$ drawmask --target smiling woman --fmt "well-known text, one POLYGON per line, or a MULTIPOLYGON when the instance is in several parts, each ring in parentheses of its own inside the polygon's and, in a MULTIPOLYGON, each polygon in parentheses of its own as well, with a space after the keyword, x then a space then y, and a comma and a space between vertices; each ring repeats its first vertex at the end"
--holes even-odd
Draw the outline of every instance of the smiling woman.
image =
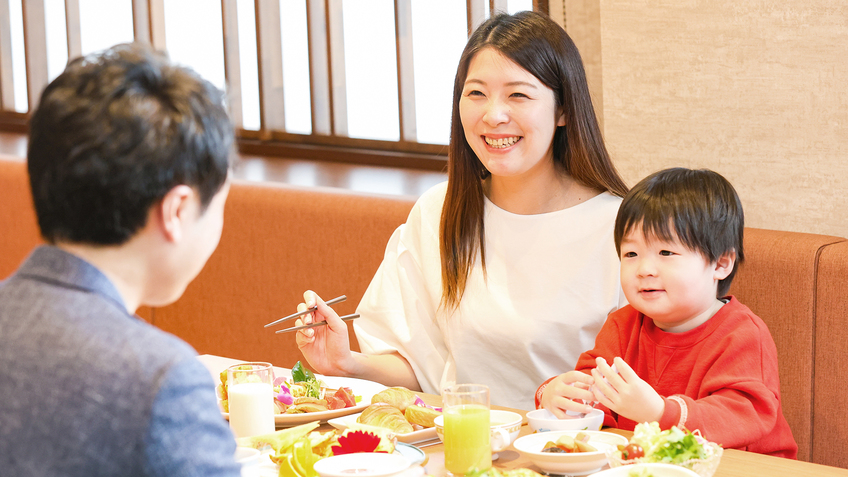
POLYGON ((582 350, 590 347, 607 314, 621 305, 617 254, 612 240, 614 218, 625 189, 604 148, 591 104, 579 53, 563 29, 542 14, 523 12, 493 16, 474 31, 462 54, 454 85, 448 183, 437 185, 422 195, 403 226, 397 229, 388 244, 384 259, 357 310, 361 317, 354 326, 363 354, 350 352, 346 325, 310 291, 305 294, 306 307, 319 303, 315 316, 304 316, 304 322, 327 320, 330 325, 297 334, 298 344, 312 367, 324 374, 355 376, 436 394, 452 382, 485 384, 490 387, 492 404, 532 410, 534 377, 574 363, 582 350))

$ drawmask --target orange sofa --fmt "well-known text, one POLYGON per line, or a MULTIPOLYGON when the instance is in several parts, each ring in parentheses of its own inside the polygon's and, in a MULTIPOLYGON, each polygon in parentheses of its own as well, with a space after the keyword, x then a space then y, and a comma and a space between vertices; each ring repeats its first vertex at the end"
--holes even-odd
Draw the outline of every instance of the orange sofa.
MULTIPOLYGON (((140 316, 187 341, 200 352, 242 359, 267 361, 288 368, 301 358, 292 334, 274 334, 281 327, 266 328, 262 325, 294 312, 304 290, 313 289, 326 299, 345 294, 349 300, 334 307, 341 313, 352 313, 380 263, 388 237, 405 219, 415 198, 378 196, 333 190, 235 181, 227 203, 224 229, 219 247, 179 301, 167 307, 140 310, 140 316)), ((783 409, 799 445, 799 459, 848 468, 848 455, 843 448, 848 439, 848 426, 841 424, 848 409, 848 394, 842 390, 848 379, 848 325, 848 240, 838 237, 747 228, 745 242, 747 259, 730 291, 766 321, 773 335, 779 352, 783 409)), ((11 273, 39 240, 22 161, 0 161, 0 279, 11 273)))

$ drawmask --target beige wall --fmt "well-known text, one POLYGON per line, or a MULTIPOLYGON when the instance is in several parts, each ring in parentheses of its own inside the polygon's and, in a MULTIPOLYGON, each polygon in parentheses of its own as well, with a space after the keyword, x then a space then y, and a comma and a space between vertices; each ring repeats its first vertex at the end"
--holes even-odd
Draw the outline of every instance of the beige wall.
POLYGON ((565 0, 565 24, 587 59, 587 68, 597 105, 602 111, 606 140, 620 170, 631 185, 649 173, 669 166, 704 167, 719 171, 734 183, 743 201, 748 226, 848 236, 848 3, 843 0, 664 0, 565 0), (568 27, 581 14, 589 21, 588 28, 568 27), (599 24, 599 35, 592 32, 592 24, 599 24))

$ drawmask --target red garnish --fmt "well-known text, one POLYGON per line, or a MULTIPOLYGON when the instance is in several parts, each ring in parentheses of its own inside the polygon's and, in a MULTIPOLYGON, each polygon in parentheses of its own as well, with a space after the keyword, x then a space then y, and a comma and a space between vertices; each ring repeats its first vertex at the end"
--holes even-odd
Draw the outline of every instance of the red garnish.
POLYGON ((358 430, 350 432, 345 435, 338 438, 339 445, 331 448, 333 455, 337 455, 357 453, 368 452, 375 452, 381 441, 381 438, 373 433, 358 430))

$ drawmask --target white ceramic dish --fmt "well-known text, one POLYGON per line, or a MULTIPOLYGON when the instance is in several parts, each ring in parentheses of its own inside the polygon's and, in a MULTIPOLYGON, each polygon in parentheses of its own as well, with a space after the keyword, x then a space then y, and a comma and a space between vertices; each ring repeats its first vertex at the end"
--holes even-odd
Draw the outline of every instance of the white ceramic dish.
MULTIPOLYGON (((340 387, 350 387, 354 395, 361 398, 357 406, 334 410, 318 412, 295 414, 275 414, 275 422, 277 427, 291 427, 319 420, 324 421, 362 411, 370 405, 373 396, 387 387, 375 382, 353 378, 337 377, 316 375, 317 378, 325 383, 327 387, 336 389, 340 387)), ((291 370, 283 368, 275 368, 275 377, 291 378, 291 370)), ((221 412, 225 418, 229 420, 229 413, 221 412)))
POLYGON ((604 413, 599 409, 594 409, 582 417, 576 414, 574 418, 559 419, 549 411, 545 409, 538 409, 527 413, 526 416, 529 424, 534 431, 539 432, 559 431, 568 430, 586 430, 599 431, 603 425, 604 417, 604 413))
MULTIPOLYGON (((396 434, 398 441, 403 443, 412 444, 435 439, 437 436, 435 427, 433 428, 427 428, 403 434, 396 434)), ((356 414, 351 414, 328 420, 328 423, 336 429, 343 430, 351 427, 351 423, 356 423, 361 412, 356 414)))
POLYGON ((653 463, 642 463, 611 468, 594 474, 590 477, 630 477, 631 472, 636 472, 639 476, 638 472, 645 472, 645 475, 650 475, 654 477, 699 477, 697 473, 685 468, 671 464, 653 463))
POLYGON ((400 454, 372 453, 355 453, 324 458, 314 463, 314 470, 322 477, 384 477, 402 472, 409 468, 411 464, 408 458, 400 454))
POLYGON ((251 465, 255 464, 259 462, 261 453, 258 449, 251 448, 247 447, 237 447, 235 454, 235 461, 243 465, 251 465))
POLYGON ((548 474, 560 474, 583 475, 598 471, 608 463, 607 452, 616 449, 618 445, 626 445, 629 441, 621 435, 600 431, 572 431, 555 431, 531 434, 518 438, 513 444, 514 448, 530 459, 532 463, 548 474), (599 450, 594 452, 574 453, 542 453, 543 446, 549 441, 555 442, 562 435, 576 436, 578 432, 582 432, 590 436, 588 443, 599 450))
POLYGON ((405 456, 409 460, 411 465, 420 465, 425 463, 427 459, 426 454, 419 448, 407 443, 397 442, 395 446, 395 453, 405 456))

